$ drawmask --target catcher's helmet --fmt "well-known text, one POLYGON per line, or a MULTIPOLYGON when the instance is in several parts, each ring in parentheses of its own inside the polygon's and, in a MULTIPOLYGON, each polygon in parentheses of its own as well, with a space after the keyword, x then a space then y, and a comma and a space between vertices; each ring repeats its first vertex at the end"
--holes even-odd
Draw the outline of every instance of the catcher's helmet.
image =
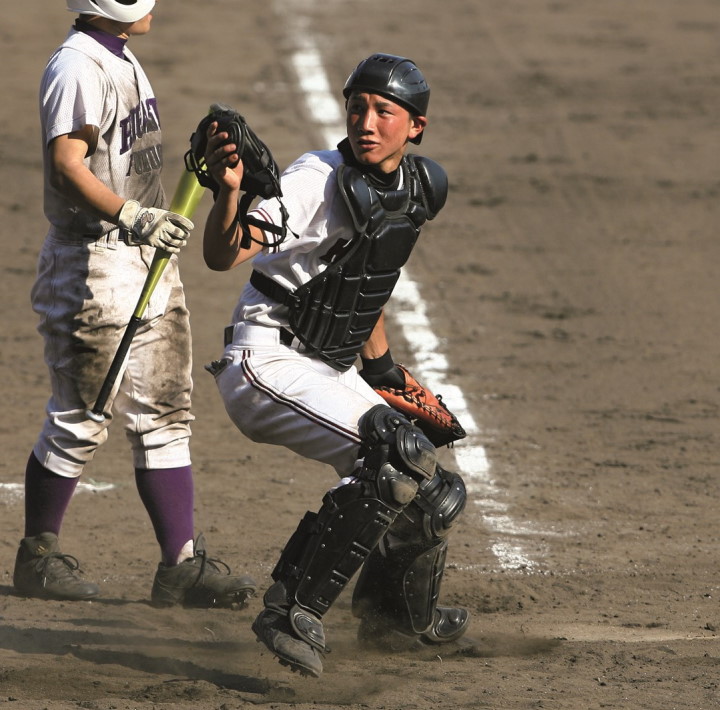
POLYGON ((430 89, 421 71, 412 60, 398 56, 386 54, 374 54, 360 63, 346 81, 343 93, 346 100, 353 91, 365 91, 387 96, 414 114, 425 116, 428 108, 430 89))
MULTIPOLYGON (((415 115, 425 116, 428 109, 430 90, 424 76, 413 60, 395 55, 378 53, 372 55, 358 64, 345 83, 343 94, 346 100, 353 91, 363 91, 388 97, 415 115)), ((421 142, 422 132, 412 142, 417 144, 421 142)))
POLYGON ((154 7, 156 0, 67 0, 67 9, 72 12, 83 14, 91 14, 121 22, 135 22, 146 16, 154 7))

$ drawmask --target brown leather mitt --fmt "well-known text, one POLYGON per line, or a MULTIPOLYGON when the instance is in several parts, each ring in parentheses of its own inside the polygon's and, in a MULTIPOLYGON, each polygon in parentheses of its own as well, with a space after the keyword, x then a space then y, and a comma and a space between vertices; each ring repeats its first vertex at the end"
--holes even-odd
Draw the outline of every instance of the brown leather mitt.
POLYGON ((428 389, 420 384, 404 365, 397 364, 394 366, 404 374, 405 382, 402 388, 383 385, 379 385, 372 387, 389 405, 407 416, 422 430, 434 446, 438 447, 448 445, 465 437, 466 433, 456 417, 443 402, 441 395, 435 395, 428 389))

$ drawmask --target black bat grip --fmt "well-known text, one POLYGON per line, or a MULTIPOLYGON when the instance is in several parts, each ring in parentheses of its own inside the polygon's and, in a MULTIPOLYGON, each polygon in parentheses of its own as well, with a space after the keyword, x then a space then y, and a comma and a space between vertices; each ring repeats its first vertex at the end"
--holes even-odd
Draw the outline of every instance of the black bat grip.
POLYGON ((104 381, 94 405, 91 409, 87 410, 86 415, 94 421, 100 422, 105 419, 104 410, 106 404, 130 347, 131 343, 142 320, 139 316, 133 315, 130 320, 127 326, 104 381))

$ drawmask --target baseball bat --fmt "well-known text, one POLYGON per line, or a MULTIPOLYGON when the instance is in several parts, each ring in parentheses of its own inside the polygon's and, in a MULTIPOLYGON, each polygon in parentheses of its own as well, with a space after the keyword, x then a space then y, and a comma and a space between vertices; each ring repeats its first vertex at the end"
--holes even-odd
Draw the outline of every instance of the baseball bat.
MULTIPOLYGON (((129 350, 130 345, 137 330, 142 321, 142 316, 171 256, 169 252, 157 248, 150 268, 135 308, 115 354, 97 398, 92 408, 86 411, 86 416, 97 423, 105 420, 104 408, 129 350)), ((169 210, 191 219, 204 193, 204 189, 199 183, 195 174, 187 171, 182 174, 177 186, 169 210)))

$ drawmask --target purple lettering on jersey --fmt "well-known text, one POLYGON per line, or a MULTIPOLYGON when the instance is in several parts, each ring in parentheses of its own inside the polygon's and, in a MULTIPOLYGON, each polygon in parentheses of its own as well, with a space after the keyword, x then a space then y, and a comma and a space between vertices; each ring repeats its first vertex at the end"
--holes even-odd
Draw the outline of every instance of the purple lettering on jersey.
POLYGON ((151 98, 131 109, 127 117, 119 121, 122 133, 121 155, 129 151, 137 140, 146 134, 158 131, 160 128, 159 115, 157 107, 157 99, 151 98))
POLYGON ((146 107, 148 118, 148 123, 152 125, 148 132, 159 130, 161 124, 160 123, 158 107, 156 98, 147 99, 146 107))
POLYGON ((142 130, 142 118, 141 105, 137 105, 131 112, 129 118, 132 124, 132 132, 134 137, 133 140, 135 141, 143 135, 142 130))
POLYGON ((132 137, 130 132, 131 124, 127 118, 120 120, 119 124, 122 132, 122 137, 120 153, 121 155, 126 153, 131 148, 134 141, 132 137))
POLYGON ((146 149, 133 153, 132 168, 136 174, 142 174, 158 170, 162 168, 162 148, 157 144, 146 149))

